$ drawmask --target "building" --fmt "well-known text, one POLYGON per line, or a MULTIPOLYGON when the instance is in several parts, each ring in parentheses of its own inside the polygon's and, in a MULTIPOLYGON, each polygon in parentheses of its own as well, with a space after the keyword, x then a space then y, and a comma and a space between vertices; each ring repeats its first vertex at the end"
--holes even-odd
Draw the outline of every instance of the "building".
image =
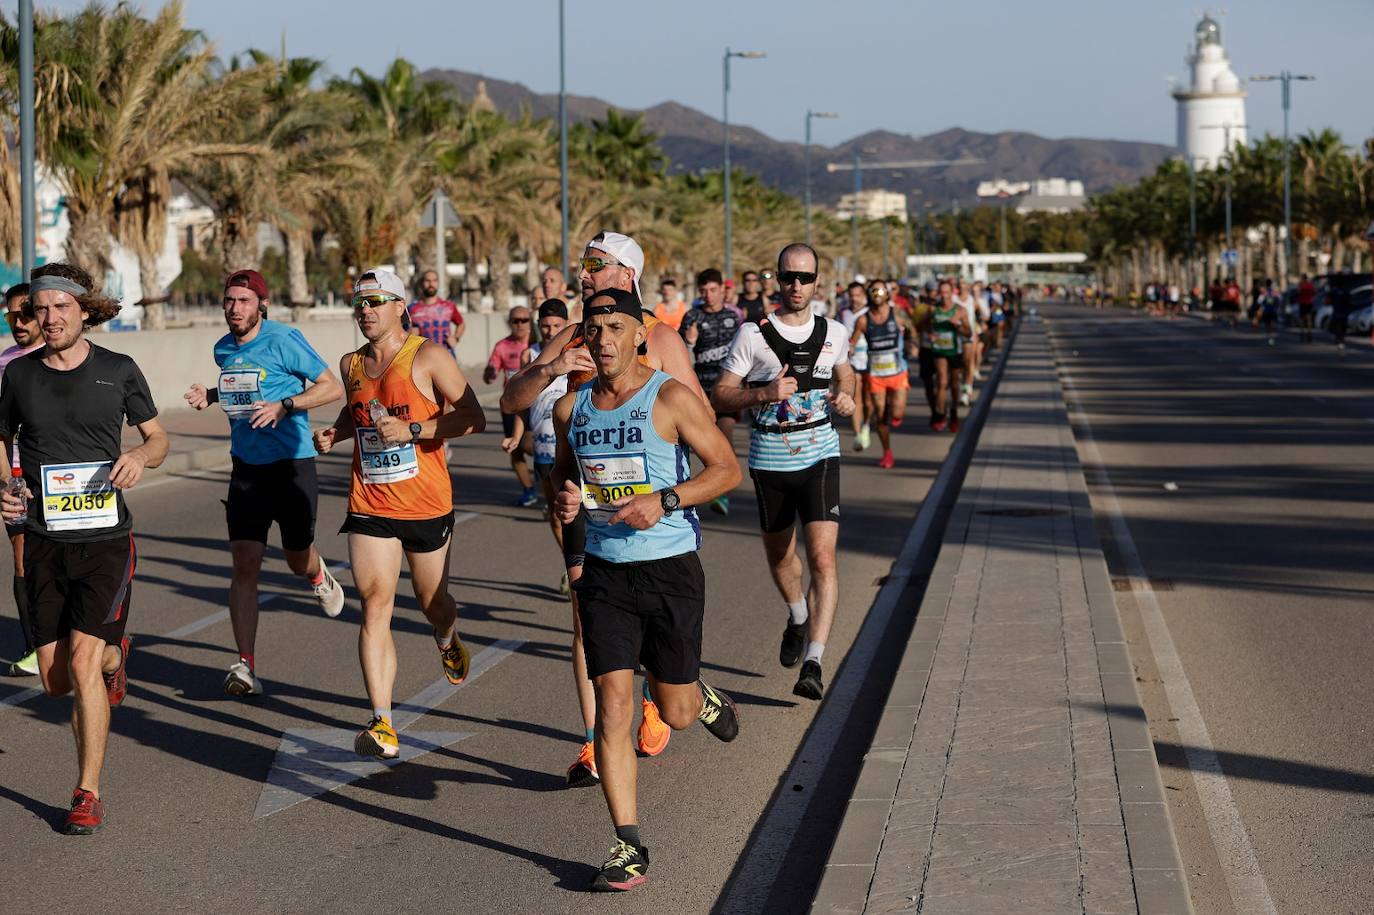
POLYGON ((1206 14, 1196 27, 1193 52, 1186 60, 1190 68, 1191 81, 1187 89, 1177 89, 1172 94, 1177 103, 1177 145, 1187 159, 1199 168, 1215 168, 1229 146, 1246 145, 1245 89, 1232 68, 1223 48, 1219 24, 1206 14))
POLYGON ((901 193, 875 189, 842 195, 836 210, 836 217, 841 220, 849 220, 856 215, 861 219, 877 220, 891 217, 895 217, 905 224, 907 220, 907 196, 901 193))
POLYGON ((994 198, 1003 199, 1018 197, 1014 209, 1020 216, 1038 212, 1055 213, 1077 212, 1086 206, 1085 188, 1082 181, 1055 177, 1030 181, 1011 181, 1000 179, 980 182, 976 191, 978 198, 994 198))

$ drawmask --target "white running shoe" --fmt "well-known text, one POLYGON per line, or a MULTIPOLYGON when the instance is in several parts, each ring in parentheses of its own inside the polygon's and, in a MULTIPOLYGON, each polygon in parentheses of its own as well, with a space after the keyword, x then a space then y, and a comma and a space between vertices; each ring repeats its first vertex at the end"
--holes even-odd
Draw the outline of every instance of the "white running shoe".
POLYGON ((343 589, 321 560, 324 579, 317 585, 312 586, 312 590, 316 598, 326 615, 332 618, 339 616, 344 605, 345 599, 343 589))
POLYGON ((241 659, 231 666, 224 680, 224 689, 227 695, 236 697, 257 696, 262 695, 264 691, 261 683, 247 663, 241 659))
POLYGON ((960 405, 966 407, 970 406, 971 400, 970 393, 966 390, 961 393, 959 400, 960 405))
POLYGON ((869 424, 862 424, 855 438, 856 450, 861 451, 865 450, 869 446, 871 439, 869 424))

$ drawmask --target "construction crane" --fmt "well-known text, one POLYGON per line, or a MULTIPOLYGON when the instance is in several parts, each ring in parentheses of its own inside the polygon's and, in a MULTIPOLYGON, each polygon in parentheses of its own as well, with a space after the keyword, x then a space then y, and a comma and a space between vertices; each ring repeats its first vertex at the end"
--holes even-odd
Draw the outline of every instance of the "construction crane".
POLYGON ((983 164, 984 159, 973 157, 941 160, 931 159, 862 162, 859 157, 861 151, 857 146, 854 151, 852 162, 833 162, 827 164, 826 169, 829 173, 850 170, 854 171, 854 206, 851 213, 851 226, 853 273, 859 274, 859 196, 862 190, 862 175, 865 170, 895 170, 916 169, 983 164))

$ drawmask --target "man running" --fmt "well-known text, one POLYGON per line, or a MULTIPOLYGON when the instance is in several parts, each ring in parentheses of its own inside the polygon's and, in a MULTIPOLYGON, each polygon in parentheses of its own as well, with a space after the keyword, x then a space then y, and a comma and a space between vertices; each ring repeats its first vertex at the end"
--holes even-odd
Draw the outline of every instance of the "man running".
MULTIPOLYGON (((531 343, 532 320, 530 309, 524 306, 514 306, 508 316, 509 334, 495 343, 483 375, 483 381, 490 385, 499 378, 503 387, 522 366, 522 358, 531 343)), ((530 470, 524 459, 524 451, 520 444, 523 420, 518 412, 507 412, 502 410, 502 448, 509 454, 512 469, 523 490, 515 503, 518 507, 530 507, 538 502, 530 470)))
POLYGON ((865 376, 867 395, 871 398, 874 408, 872 420, 876 427, 883 452, 877 466, 888 470, 895 466, 895 458, 891 448, 891 429, 901 426, 909 384, 905 356, 906 340, 914 334, 909 315, 891 305, 888 286, 880 280, 873 280, 866 291, 870 304, 866 313, 857 319, 850 343, 855 345, 860 338, 866 339, 868 351, 868 370, 865 376))
POLYGON ((411 304, 408 309, 413 331, 448 350, 453 356, 466 329, 463 317, 456 303, 439 297, 439 281, 437 271, 427 270, 422 274, 420 282, 421 298, 411 304))
POLYGON ((688 307, 673 278, 669 277, 663 277, 660 282, 659 295, 659 301, 654 309, 655 317, 675 330, 679 329, 688 307))
POLYGON ((416 600, 430 624, 446 678, 455 685, 467 678, 470 657, 457 632, 457 608, 447 589, 453 521, 453 489, 442 451, 442 441, 484 431, 484 412, 455 361, 442 348, 404 329, 405 286, 392 271, 374 267, 359 276, 353 299, 356 322, 368 343, 339 362, 348 398, 333 426, 313 433, 316 451, 327 454, 340 439, 354 443, 347 517, 340 532, 347 534, 354 580, 363 602, 358 651, 373 717, 355 739, 355 752, 366 757, 397 758, 400 744, 393 724, 392 705, 397 659, 390 627, 403 555, 409 567, 416 600))
POLYGON ((851 416, 851 423, 854 434, 854 450, 859 453, 870 445, 870 422, 874 411, 869 408, 869 398, 867 394, 868 346, 866 337, 853 335, 858 321, 868 310, 867 292, 863 284, 856 281, 850 283, 846 292, 846 307, 840 311, 839 317, 852 341, 849 347, 849 359, 851 367, 858 377, 855 400, 855 408, 851 416))
POLYGON ((256 672, 255 644, 258 622, 258 581, 272 524, 277 524, 288 568, 307 581, 325 614, 336 618, 344 605, 344 593, 314 546, 318 483, 307 410, 334 402, 342 396, 342 385, 298 329, 267 320, 268 287, 257 271, 243 270, 231 274, 224 285, 223 309, 229 332, 215 344, 213 353, 220 372, 215 386, 193 384, 183 398, 198 412, 218 402, 230 422, 232 467, 225 509, 233 568, 229 592, 230 619, 239 657, 224 677, 224 692, 235 697, 260 696, 264 690, 256 672))
POLYGON ((920 330, 929 337, 936 370, 936 394, 935 415, 931 423, 932 430, 957 432, 959 428, 958 409, 959 405, 960 377, 964 369, 963 341, 972 334, 966 310, 955 298, 952 284, 948 279, 939 282, 937 305, 928 315, 926 325, 920 330))
MULTIPOLYGON (((531 408, 544 389, 566 377, 567 390, 574 391, 595 377, 596 365, 586 346, 583 324, 571 323, 551 338, 545 338, 538 355, 509 381, 502 395, 501 409, 510 413, 531 408)), ((602 290, 613 289, 637 294, 644 261, 643 251, 633 238, 619 233, 601 231, 589 242, 580 261, 580 282, 584 302, 602 290)), ((646 313, 643 319, 648 336, 638 360, 646 366, 667 373, 707 403, 692 367, 691 356, 677 331, 646 313)), ((666 747, 672 731, 661 719, 645 685, 642 701, 642 714, 636 749, 649 756, 659 755, 666 747)), ((583 571, 586 518, 580 517, 570 526, 564 526, 564 559, 570 581, 575 584, 583 571)), ((593 739, 589 733, 576 760, 567 772, 568 787, 590 786, 598 782, 593 739)), ((595 702, 591 683, 581 671, 585 668, 574 661, 574 676, 582 719, 588 724, 595 719, 595 702)), ((584 657, 581 623, 576 611, 575 587, 572 651, 574 658, 584 657)))
MULTIPOLYGON (((528 449, 533 456, 535 481, 540 485, 545 502, 549 509, 548 518, 555 540, 562 549, 564 542, 563 527, 552 510, 555 493, 551 488, 550 478, 555 457, 555 436, 553 424, 552 409, 558 398, 567 391, 567 377, 562 375, 540 393, 528 412, 528 449)), ((541 340, 552 340, 567 324, 567 303, 560 299, 548 299, 541 304, 538 311, 538 325, 541 340)), ((533 343, 522 356, 522 366, 533 360, 542 350, 541 343, 533 343)), ((565 596, 570 596, 570 576, 564 572, 561 589, 565 596)), ((591 724, 589 719, 586 727, 590 730, 591 724)))
MULTIPOLYGON (((6 523, 6 532, 12 548, 14 571, 12 590, 25 648, 23 655, 8 667, 9 677, 38 675, 38 661, 33 639, 24 572, 23 557, 25 519, 21 518, 12 524, 6 523)), ((0 354, 0 374, 16 358, 26 355, 43 346, 43 337, 30 309, 26 315, 25 309, 29 296, 29 284, 20 282, 6 291, 6 318, 15 343, 0 354)), ((12 450, 9 463, 13 473, 18 474, 12 450)))
MULTIPOLYGON (((685 342, 692 350, 694 358, 694 370, 701 387, 708 397, 721 372, 721 366, 741 324, 740 314, 734 309, 726 306, 721 273, 712 267, 698 274, 696 283, 698 291, 704 298, 704 307, 691 310, 683 319, 680 332, 685 342)), ((739 411, 716 411, 716 425, 727 440, 731 440, 739 411)), ((711 502, 711 510, 728 517, 729 511, 728 490, 711 502)), ((757 282, 757 274, 751 273, 757 282)))
POLYGON ((844 417, 854 411, 855 376, 846 359, 851 337, 839 322, 811 314, 809 304, 817 283, 818 257, 808 244, 791 244, 778 255, 778 275, 785 297, 778 309, 760 325, 745 325, 731 347, 712 398, 719 409, 752 409, 753 419, 748 462, 757 497, 766 558, 789 614, 778 657, 785 669, 803 663, 793 694, 818 701, 823 695, 822 657, 838 601, 836 547, 839 524, 839 436, 829 417, 832 411, 844 417), (796 553, 795 523, 800 517, 812 581, 807 592, 802 591, 802 564, 796 553))
POLYGON ((1296 292, 1296 297, 1299 313, 1300 342, 1307 343, 1312 343, 1313 333, 1314 306, 1317 290, 1307 274, 1303 273, 1296 292))
POLYGON ((132 519, 122 492, 139 483, 145 469, 161 465, 169 446, 145 378, 132 359, 90 343, 84 331, 116 316, 119 302, 102 295, 87 272, 66 263, 50 263, 32 270, 28 310, 41 330, 45 347, 13 361, 5 370, 0 398, 0 435, 11 446, 17 435, 22 441, 22 492, 8 486, 9 468, 0 510, 8 523, 26 517, 24 560, 29 609, 43 687, 50 697, 74 692, 72 723, 80 770, 64 829, 67 834, 91 834, 103 825, 104 807, 99 788, 112 707, 121 704, 127 691, 126 666, 130 645, 126 632, 135 559, 132 519), (139 431, 143 443, 123 452, 120 431, 125 421, 139 431))
POLYGON ((569 525, 586 508, 588 531, 586 563, 578 587, 587 666, 596 692, 595 757, 617 840, 590 888, 600 891, 623 891, 644 883, 649 860, 639 832, 635 755, 630 739, 635 667, 642 665, 664 723, 681 730, 700 720, 717 739, 729 742, 738 735, 738 717, 732 699, 699 680, 704 610, 704 575, 698 556, 700 529, 693 508, 737 486, 741 473, 730 444, 714 425, 712 413, 689 388, 639 362, 638 349, 647 340, 641 301, 635 293, 609 288, 585 301, 585 336, 596 363, 596 380, 562 397, 555 406, 557 513, 569 525), (700 475, 688 478, 685 445, 704 465, 700 475))
MULTIPOLYGON (((759 323, 774 307, 764 294, 763 280, 757 271, 749 270, 742 275, 743 291, 737 302, 737 306, 742 315, 743 320, 747 322, 759 323)), ((699 280, 697 289, 701 290, 701 284, 699 280)), ((707 300, 709 305, 709 296, 705 296, 707 300)))

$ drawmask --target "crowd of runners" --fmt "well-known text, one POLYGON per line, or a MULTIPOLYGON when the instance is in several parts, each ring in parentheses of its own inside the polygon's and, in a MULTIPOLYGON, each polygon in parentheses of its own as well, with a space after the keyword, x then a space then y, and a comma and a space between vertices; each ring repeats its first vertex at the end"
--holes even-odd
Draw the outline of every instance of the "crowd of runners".
MULTIPOLYGON (((722 742, 735 739, 741 723, 733 700, 700 679, 705 595, 700 508, 727 515, 742 472, 731 437, 744 424, 765 559, 780 596, 778 664, 798 671, 793 693, 813 701, 825 696, 825 650, 839 598, 841 425, 850 425, 854 451, 866 451, 877 432, 880 468, 894 467, 891 433, 903 424, 909 387, 923 387, 932 433, 959 431, 960 413, 1018 311, 1019 293, 1003 286, 944 279, 917 285, 861 278, 825 298, 816 251, 801 243, 785 246, 769 269, 744 273, 740 292, 714 268, 694 277, 698 301, 688 304, 672 278, 662 277, 656 304, 643 299, 644 252, 630 236, 604 231, 589 241, 578 263, 579 296, 554 268, 541 275, 538 307, 517 306, 482 375, 501 384, 502 443, 520 485, 520 506, 544 505, 554 545, 563 555, 572 626, 572 684, 586 734, 566 777, 569 787, 601 785, 616 837, 592 889, 626 890, 643 882, 649 865, 636 802, 636 750, 651 757, 666 751, 672 732, 700 723, 722 742)), ((351 304, 365 344, 330 364, 297 328, 269 320, 269 286, 255 270, 238 270, 226 278, 222 307, 228 331, 212 348, 218 376, 186 380, 185 402, 198 411, 217 405, 229 420, 231 469, 225 506, 231 568, 227 594, 236 658, 222 680, 225 693, 248 700, 267 691, 257 672, 258 579, 274 524, 288 566, 331 618, 342 611, 346 594, 316 546, 317 457, 343 447, 352 455, 346 521, 348 563, 363 610, 357 648, 371 714, 353 741, 359 756, 391 759, 401 752, 392 709, 398 660, 390 628, 403 561, 448 682, 462 684, 470 669, 449 577, 454 510, 447 441, 485 431, 486 416, 454 355, 465 329, 462 311, 440 297, 436 273, 422 274, 415 302, 397 274, 378 266, 358 275, 351 304), (312 429, 308 411, 333 419, 312 429)), ((136 564, 134 524, 123 494, 166 457, 169 442, 140 366, 90 340, 88 332, 120 309, 81 268, 56 262, 37 268, 5 297, 14 346, 0 357, 0 432, 10 451, 0 504, 15 554, 14 597, 27 648, 12 673, 37 675, 49 696, 70 694, 79 770, 65 831, 87 835, 105 821, 100 782, 111 710, 123 701, 131 640, 126 633, 136 564), (124 424, 137 429, 142 444, 125 450, 120 437, 124 424)))

